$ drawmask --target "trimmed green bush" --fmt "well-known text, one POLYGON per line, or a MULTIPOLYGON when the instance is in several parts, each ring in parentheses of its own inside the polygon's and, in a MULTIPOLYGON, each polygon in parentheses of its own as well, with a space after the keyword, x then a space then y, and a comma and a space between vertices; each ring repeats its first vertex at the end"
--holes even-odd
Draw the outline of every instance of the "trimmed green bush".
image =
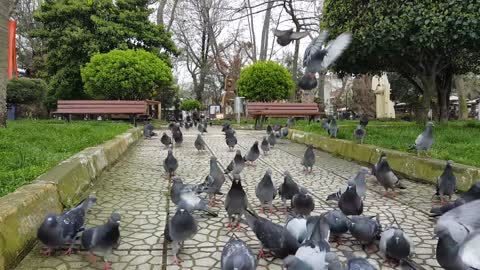
POLYGON ((47 84, 41 79, 20 78, 18 79, 13 79, 8 81, 7 88, 7 103, 20 104, 43 103, 45 100, 47 92, 47 84))
POLYGON ((286 68, 272 61, 259 61, 245 68, 241 72, 240 77, 237 83, 239 95, 244 97, 249 101, 260 101, 267 102, 284 99, 288 98, 294 89, 295 84, 291 77, 291 75, 286 68))
POLYGON ((200 110, 202 109, 202 105, 198 100, 188 99, 190 100, 185 100, 181 102, 180 108, 181 110, 190 111, 194 109, 200 110))
POLYGON ((104 54, 98 54, 92 57, 90 61, 81 70, 82 79, 84 83, 85 92, 92 97, 96 99, 104 99, 139 100, 150 99, 156 95, 157 91, 171 85, 173 78, 171 70, 160 58, 153 54, 142 50, 114 50, 104 54))

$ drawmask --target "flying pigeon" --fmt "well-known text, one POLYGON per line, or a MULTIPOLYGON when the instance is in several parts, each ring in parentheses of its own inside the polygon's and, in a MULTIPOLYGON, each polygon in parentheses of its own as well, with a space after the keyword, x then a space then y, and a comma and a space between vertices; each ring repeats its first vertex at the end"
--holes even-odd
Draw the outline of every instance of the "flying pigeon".
POLYGON ((160 138, 162 144, 167 147, 172 144, 172 140, 164 131, 161 138, 161 140, 160 138))
POLYGON ((112 213, 106 224, 87 229, 82 235, 81 241, 82 245, 89 253, 90 259, 92 264, 95 264, 96 260, 96 255, 102 256, 104 260, 105 265, 104 269, 106 270, 110 269, 110 263, 108 262, 107 255, 111 254, 113 249, 117 248, 120 243, 120 231, 119 227, 121 218, 118 213, 112 213))
POLYGON ((69 248, 64 255, 70 255, 73 251, 73 246, 78 233, 84 229, 85 218, 87 210, 96 202, 96 198, 94 196, 90 196, 74 208, 67 211, 59 215, 48 214, 39 228, 37 232, 37 237, 47 248, 44 255, 50 256, 55 249, 60 247, 65 244, 69 244, 69 248))
POLYGON ((341 235, 345 234, 348 230, 348 220, 347 218, 341 211, 337 210, 331 210, 323 214, 325 221, 328 225, 330 230, 330 234, 334 237, 334 241, 336 241, 338 246, 339 245, 341 244, 341 235))
POLYGON ((395 175, 390 166, 387 160, 387 157, 382 157, 376 169, 375 170, 375 175, 377 180, 385 189, 385 191, 384 196, 388 196, 388 189, 392 189, 392 196, 395 198, 396 194, 394 189, 400 185, 400 181, 396 175, 395 175))
POLYGON ((263 214, 264 208, 267 204, 269 207, 270 213, 272 213, 272 209, 273 207, 272 202, 275 197, 276 197, 277 193, 277 191, 271 177, 272 172, 269 168, 267 170, 261 181, 258 184, 255 191, 256 196, 259 200, 261 204, 261 209, 263 214))
POLYGON ((172 243, 172 250, 173 258, 172 263, 177 264, 181 263, 177 256, 181 246, 183 246, 183 242, 188 239, 192 238, 196 234, 198 227, 197 222, 193 216, 186 210, 182 208, 177 209, 175 214, 169 221, 166 225, 164 233, 165 237, 165 240, 172 243))
POLYGON ((255 141, 255 142, 245 156, 244 159, 246 162, 246 164, 250 164, 253 165, 260 155, 260 151, 258 145, 258 141, 255 141))
POLYGON ((240 150, 237 150, 234 158, 227 167, 224 172, 226 174, 230 173, 235 174, 240 174, 243 170, 245 166, 245 161, 242 156, 240 150))
POLYGON ((203 139, 200 134, 198 134, 196 139, 194 143, 195 148, 199 151, 203 151, 206 150, 206 144, 204 140, 203 139))
POLYGON ((440 198, 442 205, 443 205, 449 202, 445 198, 445 196, 448 196, 450 201, 452 195, 455 193, 456 189, 456 178, 454 174, 453 175, 453 170, 452 166, 453 162, 454 161, 448 160, 445 167, 444 171, 441 176, 437 179, 436 192, 436 196, 437 194, 440 198))
POLYGON ((305 90, 311 90, 317 86, 317 81, 315 75, 317 73, 327 69, 342 53, 349 45, 352 39, 352 35, 349 33, 342 33, 334 40, 329 43, 326 48, 322 48, 328 36, 327 32, 321 32, 320 35, 313 39, 312 41, 306 49, 304 54, 303 65, 306 69, 304 75, 299 82, 299 87, 305 90))
POLYGON ((480 199, 480 181, 475 184, 466 192, 460 195, 460 198, 451 203, 437 208, 433 208, 430 210, 431 216, 439 216, 459 206, 472 201, 475 200, 480 199))
POLYGON ((277 140, 274 134, 273 133, 269 133, 271 134, 268 137, 268 142, 271 148, 272 148, 276 145, 274 144, 277 144, 277 140))
POLYGON ((245 242, 239 239, 231 238, 226 244, 223 249, 221 257, 221 270, 234 270, 236 269, 241 270, 255 270, 257 266, 257 260, 250 248, 249 248, 245 242))
POLYGON ((307 221, 305 218, 299 217, 292 217, 287 220, 285 227, 298 242, 299 244, 303 243, 306 238, 307 234, 307 221))
POLYGON ((291 200, 291 206, 294 213, 298 216, 308 217, 315 207, 315 203, 313 198, 309 193, 308 195, 308 191, 303 188, 300 188, 298 193, 293 196, 291 200))
POLYGON ((294 196, 296 194, 300 192, 298 184, 294 181, 291 175, 288 171, 284 171, 284 182, 279 186, 278 191, 283 203, 284 209, 286 214, 287 209, 286 202, 287 200, 291 200, 294 196))
POLYGON ((305 151, 303 159, 301 163, 304 167, 304 171, 307 173, 312 173, 313 167, 313 166, 315 163, 315 154, 313 149, 313 145, 309 144, 307 147, 306 151, 305 151))
POLYGON ((333 120, 332 118, 329 125, 328 132, 329 136, 333 138, 337 138, 338 127, 337 126, 336 121, 333 117, 333 120))
POLYGON ((394 265, 397 266, 401 260, 408 258, 414 254, 414 243, 406 233, 402 230, 398 228, 392 227, 382 232, 379 247, 380 252, 385 256, 388 262, 393 261, 394 265))
POLYGON ((373 241, 377 239, 380 235, 381 231, 381 226, 378 215, 376 217, 358 216, 354 216, 350 217, 348 225, 349 225, 349 230, 353 237, 358 241, 364 246, 367 245, 369 250, 372 251, 372 245, 373 241))
POLYGON ((240 179, 236 179, 232 181, 231 187, 227 195, 225 201, 225 209, 228 215, 229 219, 229 223, 226 227, 236 227, 238 231, 241 225, 239 224, 244 212, 248 205, 247 196, 242 186, 240 179))
POLYGON ((363 145, 366 134, 366 132, 362 125, 358 125, 356 129, 354 131, 354 138, 356 143, 359 143, 363 145))
POLYGON ((169 148, 167 156, 164 161, 164 167, 165 171, 169 176, 170 177, 174 175, 175 175, 175 171, 176 171, 178 167, 178 163, 177 159, 173 156, 173 152, 171 148, 170 150, 169 148))
POLYGON ((264 154, 264 155, 268 155, 268 153, 270 150, 270 146, 266 136, 264 136, 261 144, 261 148, 264 154))
POLYGON ((351 215, 361 215, 363 212, 363 203, 361 197, 357 194, 355 185, 348 185, 346 190, 341 196, 338 202, 338 205, 340 209, 346 216, 351 215))
POLYGON ((418 136, 415 141, 415 144, 410 147, 410 149, 416 149, 417 151, 417 156, 420 156, 421 151, 424 151, 426 156, 428 156, 428 150, 430 149, 434 142, 433 131, 433 124, 432 122, 428 122, 424 131, 419 135, 418 136))
POLYGON ((246 208, 245 217, 246 215, 246 220, 249 226, 253 231, 258 239, 261 243, 261 248, 258 256, 265 259, 265 254, 262 248, 267 248, 270 252, 273 257, 278 258, 284 258, 289 255, 294 254, 297 250, 299 246, 297 241, 285 227, 276 224, 269 220, 258 216, 254 213, 247 209, 246 208))
POLYGON ((274 34, 277 38, 277 43, 282 46, 286 46, 292 42, 294 40, 298 40, 307 36, 309 34, 306 32, 293 32, 293 27, 292 29, 286 30, 280 30, 276 29, 274 30, 274 34))

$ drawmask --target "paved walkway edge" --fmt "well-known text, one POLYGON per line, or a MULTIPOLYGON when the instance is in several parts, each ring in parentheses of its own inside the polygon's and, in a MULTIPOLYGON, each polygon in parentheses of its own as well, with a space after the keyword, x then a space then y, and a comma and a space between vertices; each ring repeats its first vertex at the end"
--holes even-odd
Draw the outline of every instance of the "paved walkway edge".
MULTIPOLYGON (((373 145, 357 144, 351 141, 330 138, 317 134, 290 129, 288 137, 292 141, 305 144, 311 144, 318 149, 345 158, 372 165, 377 163, 381 152, 387 153, 389 163, 393 170, 409 178, 428 183, 435 184, 438 178, 442 173, 444 169, 446 161, 430 158, 423 158, 407 153, 389 149, 381 148, 373 145)), ((458 164, 454 164, 453 169, 457 179, 457 183, 459 191, 467 191, 480 177, 480 168, 458 164)))
POLYGON ((36 232, 46 214, 50 212, 55 213, 60 213, 64 207, 70 207, 76 204, 86 197, 90 188, 103 171, 113 165, 128 149, 132 145, 142 137, 142 129, 134 128, 98 146, 88 148, 67 159, 40 176, 30 184, 20 187, 14 192, 0 198, 0 270, 10 269, 26 255, 36 241, 36 232))

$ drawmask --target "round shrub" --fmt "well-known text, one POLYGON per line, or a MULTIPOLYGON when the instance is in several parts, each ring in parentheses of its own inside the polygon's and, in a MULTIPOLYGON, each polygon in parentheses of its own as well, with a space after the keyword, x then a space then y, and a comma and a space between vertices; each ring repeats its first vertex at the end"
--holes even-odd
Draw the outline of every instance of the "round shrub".
POLYGON ((245 68, 241 71, 240 77, 237 83, 239 95, 244 97, 250 101, 262 101, 266 102, 283 99, 287 99, 294 89, 295 84, 291 77, 291 75, 286 68, 272 61, 259 61, 245 68))
POLYGON ((198 100, 188 99, 190 100, 185 100, 181 102, 180 109, 186 111, 190 111, 194 109, 200 110, 201 108, 202 110, 202 105, 198 100))
POLYGON ((7 103, 20 104, 44 103, 47 91, 47 84, 41 79, 20 78, 18 79, 13 79, 8 81, 7 88, 7 103))
POLYGON ((84 83, 85 92, 92 97, 96 99, 103 99, 140 100, 149 99, 156 95, 158 90, 171 85, 173 78, 171 70, 160 58, 153 54, 142 50, 113 50, 108 53, 94 55, 89 62, 81 70, 82 79, 84 83))

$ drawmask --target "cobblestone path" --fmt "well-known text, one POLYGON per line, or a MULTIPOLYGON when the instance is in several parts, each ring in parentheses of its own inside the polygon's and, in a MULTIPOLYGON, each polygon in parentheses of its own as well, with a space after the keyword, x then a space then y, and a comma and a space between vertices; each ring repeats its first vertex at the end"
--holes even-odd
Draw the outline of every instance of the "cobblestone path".
MULTIPOLYGON (((158 136, 150 140, 142 140, 136 145, 114 166, 103 174, 93 190, 99 200, 89 213, 87 227, 104 223, 113 210, 118 212, 122 215, 121 231, 122 239, 119 247, 110 258, 113 263, 112 269, 152 270, 157 269, 220 269, 220 254, 223 246, 230 237, 225 226, 227 219, 223 204, 213 210, 219 211, 219 217, 213 218, 196 214, 199 225, 199 231, 192 240, 186 242, 178 257, 183 261, 180 267, 171 264, 171 251, 169 245, 164 245, 163 232, 167 218, 174 213, 175 207, 168 199, 169 183, 163 171, 163 160, 166 156, 166 150, 161 144, 158 136)), ((256 167, 246 167, 242 173, 250 203, 258 213, 260 209, 254 190, 267 168, 272 168, 274 182, 278 185, 283 181, 282 172, 288 169, 296 181, 313 192, 316 202, 316 207, 313 215, 318 215, 328 210, 336 208, 336 204, 324 200, 327 195, 335 191, 357 172, 360 165, 317 151, 317 160, 313 175, 304 176, 300 162, 306 147, 283 139, 267 156, 261 156, 256 167)), ((364 215, 379 215, 383 225, 394 224, 393 215, 416 243, 416 255, 414 260, 426 269, 441 269, 435 259, 436 240, 432 239, 434 222, 427 214, 432 204, 432 186, 406 181, 407 189, 402 191, 396 199, 387 199, 382 197, 383 189, 376 184, 374 179, 369 178, 367 197, 364 203, 364 215)), ((224 167, 234 157, 234 152, 228 152, 223 135, 218 127, 212 127, 204 137, 210 152, 202 154, 196 152, 193 143, 197 134, 196 130, 184 131, 184 144, 173 149, 180 165, 176 173, 190 183, 200 183, 208 173, 210 155, 215 155, 224 167)), ((18 270, 40 269, 44 270, 83 269, 103 269, 103 263, 99 259, 96 265, 91 265, 87 260, 85 252, 80 251, 70 256, 61 256, 59 252, 53 257, 48 258, 40 255, 40 243, 30 253, 18 266, 18 270)), ((343 251, 349 251, 359 256, 366 257, 380 269, 391 269, 383 264, 383 259, 379 253, 367 254, 346 234, 346 244, 331 248, 345 261, 343 251)), ((265 131, 236 131, 239 144, 236 148, 244 153, 253 143, 263 137, 265 131)), ((253 232, 244 224, 243 229, 235 234, 247 242, 256 254, 260 245, 253 232)), ((284 215, 280 209, 281 201, 277 198, 274 203, 276 210, 269 218, 278 223, 284 223, 284 215)), ((277 259, 271 262, 260 260, 258 269, 282 269, 282 261, 277 259)), ((221 190, 226 194, 230 186, 228 180, 221 190)))

